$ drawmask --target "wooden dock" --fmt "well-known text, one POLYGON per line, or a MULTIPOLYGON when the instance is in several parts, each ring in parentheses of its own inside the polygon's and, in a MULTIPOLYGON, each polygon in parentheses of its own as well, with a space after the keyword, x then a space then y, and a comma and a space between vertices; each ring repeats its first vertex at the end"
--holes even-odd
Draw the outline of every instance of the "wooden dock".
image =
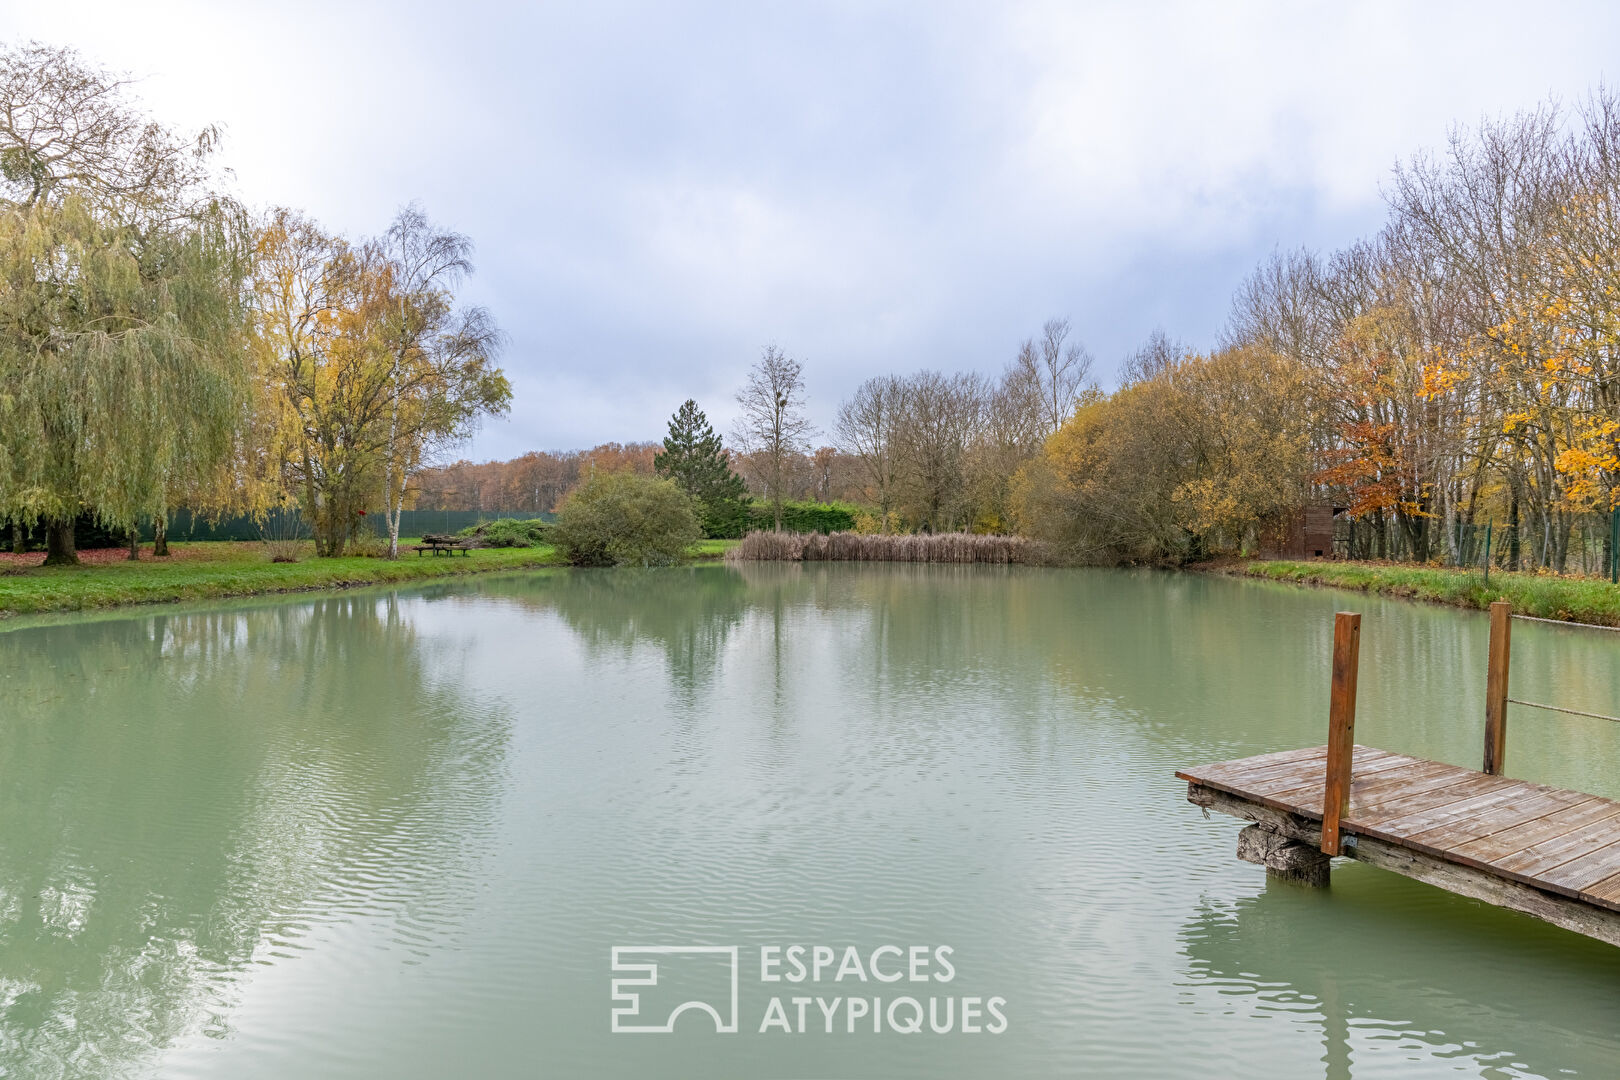
POLYGON ((1177 771, 1193 804, 1252 822, 1239 836, 1238 857, 1265 865, 1273 874, 1315 885, 1327 885, 1331 854, 1352 857, 1481 901, 1510 908, 1612 944, 1620 945, 1620 801, 1499 776, 1506 749, 1508 613, 1504 604, 1494 609, 1484 760, 1488 771, 1477 771, 1353 744, 1356 662, 1359 645, 1359 616, 1340 613, 1337 624, 1329 745, 1267 754, 1177 771))

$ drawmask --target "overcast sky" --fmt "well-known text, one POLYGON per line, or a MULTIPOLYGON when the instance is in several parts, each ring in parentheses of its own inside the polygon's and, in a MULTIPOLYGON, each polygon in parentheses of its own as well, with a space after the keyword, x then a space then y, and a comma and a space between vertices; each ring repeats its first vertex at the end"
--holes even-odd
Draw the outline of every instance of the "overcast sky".
POLYGON ((162 120, 185 128, 220 122, 238 188, 255 205, 288 204, 353 237, 381 231, 400 204, 419 198, 434 219, 476 240, 478 273, 466 296, 491 308, 512 339, 503 361, 517 392, 510 418, 490 423, 465 452, 475 459, 662 436, 667 416, 690 395, 727 431, 744 369, 769 342, 804 360, 813 418, 826 429, 839 400, 868 374, 929 368, 997 372, 1049 315, 1069 316, 1108 386, 1123 356, 1157 326, 1198 347, 1214 341, 1240 278, 1274 247, 1332 248, 1377 228, 1392 162, 1443 142, 1449 125, 1530 106, 1552 94, 1573 102, 1612 72, 1620 9, 1608 4, 1408 3, 804 3, 314 4, 0 3, 0 36, 74 45, 93 61, 138 75, 140 97, 162 120))

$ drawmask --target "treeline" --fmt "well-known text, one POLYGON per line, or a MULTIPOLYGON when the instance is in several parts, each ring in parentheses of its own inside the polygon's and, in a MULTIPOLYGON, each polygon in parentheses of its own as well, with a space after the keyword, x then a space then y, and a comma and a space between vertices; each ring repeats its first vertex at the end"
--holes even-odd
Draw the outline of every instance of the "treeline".
POLYGON ((1072 337, 1067 319, 1047 321, 1039 338, 1026 341, 999 377, 992 379, 975 372, 947 375, 927 370, 908 375, 885 375, 866 380, 837 410, 836 437, 843 452, 856 463, 865 498, 879 508, 885 530, 1000 533, 1012 528, 1013 478, 1070 415, 1087 388, 1093 358, 1072 337))
POLYGON ((479 463, 462 460, 444 466, 423 468, 416 476, 414 506, 418 509, 552 512, 562 497, 593 471, 609 472, 628 471, 643 475, 654 474, 653 459, 661 444, 654 442, 607 443, 585 451, 534 451, 510 460, 479 463))
POLYGON ((138 523, 154 522, 162 554, 164 523, 174 507, 221 514, 296 506, 313 526, 318 554, 337 556, 380 501, 396 555, 398 513, 409 499, 411 478, 427 460, 467 437, 483 416, 505 412, 511 389, 495 362, 504 339, 487 310, 457 305, 455 291, 472 268, 469 238, 436 226, 415 206, 404 209, 381 237, 345 239, 290 209, 253 214, 226 189, 211 164, 219 132, 179 135, 142 113, 128 95, 127 80, 87 65, 71 50, 31 45, 0 49, 0 444, 0 517, 20 546, 26 528, 44 526, 49 563, 74 563, 74 524, 87 518, 131 537, 138 523))
MULTIPOLYGON (((644 475, 655 475, 653 460, 661 445, 657 442, 609 442, 587 450, 535 451, 507 460, 476 463, 462 460, 443 466, 427 466, 416 475, 414 507, 420 509, 554 512, 561 498, 592 471, 629 471, 644 475)), ((859 459, 826 445, 811 451, 790 456, 784 475, 784 498, 798 503, 863 503, 868 495, 861 479, 859 459)), ((733 469, 743 476, 752 496, 764 498, 768 486, 758 479, 765 471, 764 463, 728 450, 726 455, 733 469)))
POLYGON ((1387 195, 1389 220, 1378 234, 1330 254, 1281 253, 1264 263, 1238 292, 1225 338, 1213 356, 1162 357, 1107 399, 1083 406, 1020 483, 1020 521, 1089 559, 1182 558, 1251 544, 1306 499, 1341 506, 1356 522, 1366 555, 1460 562, 1488 519, 1503 540, 1494 557, 1507 564, 1566 569, 1581 516, 1615 507, 1620 476, 1620 100, 1601 90, 1570 115, 1553 105, 1453 133, 1445 150, 1399 164, 1387 195))
POLYGON ((664 442, 608 443, 586 451, 532 452, 510 460, 423 468, 414 482, 414 505, 420 509, 553 511, 594 471, 670 476, 701 507, 709 536, 735 536, 756 527, 808 532, 855 530, 880 533, 927 532, 1009 533, 1013 528, 1015 479, 1082 401, 1102 399, 1090 378, 1093 361, 1065 319, 1053 318, 1022 344, 999 376, 930 371, 870 378, 839 406, 833 432, 818 431, 806 419, 803 365, 773 346, 765 349, 736 397, 741 411, 727 446, 692 400, 673 416, 664 442))
POLYGON ((859 503, 870 509, 858 523, 863 532, 1009 532, 1014 478, 1073 411, 1077 402, 1098 393, 1088 382, 1092 360, 1065 319, 1051 319, 1038 336, 1025 341, 1000 375, 993 378, 974 372, 946 374, 931 370, 869 378, 839 406, 833 432, 817 432, 804 417, 804 379, 800 363, 771 346, 755 365, 737 399, 742 412, 733 434, 732 462, 755 494, 773 506, 796 496, 859 503), (826 435, 832 442, 812 449, 815 440, 826 435))

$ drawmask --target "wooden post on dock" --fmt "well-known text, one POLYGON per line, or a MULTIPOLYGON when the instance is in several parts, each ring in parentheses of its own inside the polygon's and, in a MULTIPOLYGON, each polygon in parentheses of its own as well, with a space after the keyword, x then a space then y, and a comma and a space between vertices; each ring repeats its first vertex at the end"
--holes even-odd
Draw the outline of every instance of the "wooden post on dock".
POLYGON ((1504 767, 1508 695, 1511 623, 1511 604, 1504 600, 1493 602, 1490 607, 1490 627, 1486 703, 1486 718, 1483 763, 1483 772, 1490 775, 1501 775, 1504 767))
POLYGON ((1329 737, 1327 745, 1321 847, 1323 854, 1334 856, 1341 854, 1340 824, 1349 807, 1359 653, 1360 613, 1339 612, 1335 614, 1329 737))

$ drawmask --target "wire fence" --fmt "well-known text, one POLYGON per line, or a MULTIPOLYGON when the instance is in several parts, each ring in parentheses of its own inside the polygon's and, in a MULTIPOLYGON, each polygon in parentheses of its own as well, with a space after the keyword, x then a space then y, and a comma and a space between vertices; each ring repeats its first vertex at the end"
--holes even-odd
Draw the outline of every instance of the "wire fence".
POLYGON ((1486 577, 1494 571, 1541 571, 1570 576, 1606 577, 1612 582, 1620 581, 1620 510, 1600 513, 1561 513, 1536 523, 1456 522, 1449 527, 1429 520, 1420 531, 1392 522, 1360 520, 1339 513, 1334 520, 1334 554, 1341 558, 1423 562, 1478 569, 1486 577))

